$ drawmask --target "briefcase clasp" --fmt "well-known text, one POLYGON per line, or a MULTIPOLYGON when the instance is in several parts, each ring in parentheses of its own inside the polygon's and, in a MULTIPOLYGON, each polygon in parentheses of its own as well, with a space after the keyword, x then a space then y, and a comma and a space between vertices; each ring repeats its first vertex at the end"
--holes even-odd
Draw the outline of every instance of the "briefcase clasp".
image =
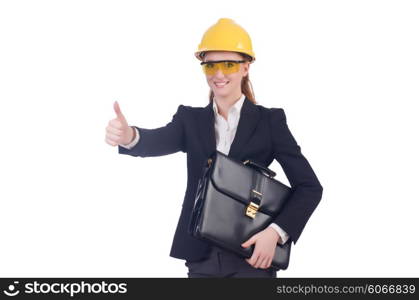
POLYGON ((258 210, 259 206, 260 205, 258 205, 253 202, 249 202, 251 203, 247 206, 246 213, 247 216, 254 219, 258 210))
POLYGON ((248 206, 247 205, 246 214, 247 216, 254 219, 259 208, 260 200, 261 196, 262 198, 262 193, 259 192, 254 189, 252 189, 252 199, 254 199, 259 203, 256 203, 252 201, 251 200, 248 206))

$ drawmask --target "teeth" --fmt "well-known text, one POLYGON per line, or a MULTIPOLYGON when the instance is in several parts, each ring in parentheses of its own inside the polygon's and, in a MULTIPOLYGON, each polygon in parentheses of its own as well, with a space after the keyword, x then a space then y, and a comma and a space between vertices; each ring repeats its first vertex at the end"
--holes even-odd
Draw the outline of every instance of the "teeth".
POLYGON ((223 82, 225 83, 215 83, 216 86, 223 86, 227 84, 227 82, 223 82))

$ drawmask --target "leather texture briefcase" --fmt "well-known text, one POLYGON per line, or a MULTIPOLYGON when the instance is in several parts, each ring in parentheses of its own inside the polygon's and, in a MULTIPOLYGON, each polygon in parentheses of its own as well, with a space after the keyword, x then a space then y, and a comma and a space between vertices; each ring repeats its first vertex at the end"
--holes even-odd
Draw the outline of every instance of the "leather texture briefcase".
MULTIPOLYGON (((245 258, 250 258, 254 249, 254 244, 247 248, 243 248, 241 244, 258 232, 266 228, 278 214, 291 194, 291 188, 275 179, 276 173, 268 168, 250 160, 246 160, 242 162, 228 156, 217 150, 208 159, 198 184, 193 210, 188 229, 189 234, 197 238, 208 241, 218 246, 231 251, 245 258)), ((277 244, 271 266, 276 270, 288 268, 291 248, 291 239, 282 245, 277 244)))

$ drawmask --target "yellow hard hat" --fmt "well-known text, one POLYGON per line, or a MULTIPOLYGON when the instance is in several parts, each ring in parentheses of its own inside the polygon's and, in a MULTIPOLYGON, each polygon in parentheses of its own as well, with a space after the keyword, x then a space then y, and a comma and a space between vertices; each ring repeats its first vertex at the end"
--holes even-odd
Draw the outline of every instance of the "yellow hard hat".
POLYGON ((239 25, 229 18, 220 18, 217 23, 208 28, 204 34, 196 52, 195 55, 199 60, 203 61, 203 54, 207 51, 232 51, 246 54, 251 57, 251 62, 255 62, 255 55, 252 49, 252 43, 249 34, 239 25))

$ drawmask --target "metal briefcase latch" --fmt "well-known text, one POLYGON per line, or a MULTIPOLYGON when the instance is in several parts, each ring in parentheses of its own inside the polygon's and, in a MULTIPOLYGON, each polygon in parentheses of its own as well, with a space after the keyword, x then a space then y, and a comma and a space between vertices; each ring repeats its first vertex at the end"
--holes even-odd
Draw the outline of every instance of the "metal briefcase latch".
POLYGON ((260 203, 261 201, 262 193, 259 192, 253 189, 252 190, 252 195, 251 199, 252 199, 246 209, 246 215, 249 217, 254 219, 259 208, 260 203))

